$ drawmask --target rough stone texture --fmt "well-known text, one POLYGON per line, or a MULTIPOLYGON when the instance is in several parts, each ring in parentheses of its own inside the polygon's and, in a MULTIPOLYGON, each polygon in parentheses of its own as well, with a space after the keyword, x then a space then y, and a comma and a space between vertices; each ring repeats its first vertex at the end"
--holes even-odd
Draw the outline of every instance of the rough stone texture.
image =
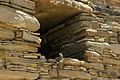
MULTIPOLYGON (((120 23, 119 19, 120 19, 119 15, 120 15, 119 5, 119 1, 117 0, 77 0, 75 1, 81 2, 90 6, 93 8, 93 13, 82 12, 64 21, 60 24, 51 28, 50 28, 42 35, 40 36, 42 37, 44 42, 43 41, 44 46, 43 47, 46 52, 45 53, 45 54, 49 54, 50 57, 56 56, 60 51, 64 56, 64 57, 68 57, 62 60, 63 65, 62 66, 62 70, 60 67, 59 70, 63 71, 64 70, 82 71, 91 75, 91 80, 115 80, 120 79, 120 61, 120 51, 119 47, 120 41, 120 23)), ((56 65, 53 66, 54 69, 58 69, 56 65)), ((60 78, 59 77, 59 73, 58 76, 56 79, 60 78)), ((77 80, 85 80, 80 78, 80 79, 77 80)), ((58 75, 53 74, 56 76, 58 75)), ((67 72, 66 75, 68 75, 67 72)))
POLYGON ((75 0, 30 0, 33 1, 36 3, 36 10, 35 8, 36 13, 35 15, 40 22, 41 23, 41 27, 40 31, 43 32, 48 29, 55 25, 60 23, 68 18, 73 16, 81 12, 93 12, 93 9, 89 6, 83 3, 74 1, 75 0))
POLYGON ((4 70, 0 70, 0 79, 5 80, 14 80, 12 79, 17 80, 23 79, 30 80, 34 80, 37 76, 38 78, 38 74, 32 73, 23 72, 19 72, 15 71, 16 72, 12 71, 4 70))
POLYGON ((114 54, 120 54, 120 52, 119 48, 120 44, 111 44, 110 47, 114 54))
MULTIPOLYGON (((118 80, 120 77, 120 56, 119 52, 120 36, 120 23, 119 18, 120 20, 119 14, 120 16, 119 10, 117 7, 113 9, 113 5, 109 4, 109 1, 105 0, 48 0, 20 0, 22 1, 16 0, 0 0, 0 8, 1 12, 0 17, 0 71, 0 79, 10 80, 11 79, 20 80, 22 79, 33 80, 74 80, 118 80), (43 46, 46 57, 50 57, 51 56, 56 59, 53 59, 46 60, 45 56, 43 56, 37 52, 42 40, 37 36, 41 35, 39 33, 35 33, 32 31, 37 31, 40 27, 40 26, 36 18, 30 14, 33 10, 35 6, 31 1, 35 1, 36 5, 36 9, 37 13, 35 15, 41 23, 42 27, 41 32, 46 32, 40 36, 43 38, 43 46), (59 57, 55 58, 60 51, 64 55, 59 57), (57 24, 61 22, 58 26, 57 24)), ((110 0, 113 2, 117 2, 117 0, 110 0)), ((120 3, 115 3, 118 4, 120 3)))
POLYGON ((119 11, 120 9, 120 4, 119 0, 106 0, 108 6, 111 8, 119 11))
POLYGON ((27 0, 20 0, 22 1, 18 0, 10 0, 8 1, 12 4, 18 5, 22 7, 28 8, 29 9, 33 9, 34 11, 35 7, 35 3, 31 1, 27 0))
POLYGON ((19 10, 11 8, 6 6, 0 5, 0 12, 1 10, 0 18, 0 22, 7 23, 14 25, 15 25, 15 27, 19 28, 23 28, 27 29, 31 31, 36 31, 40 28, 40 24, 39 23, 35 17, 29 14, 23 12, 19 10))
POLYGON ((93 4, 97 6, 106 7, 107 5, 106 0, 88 0, 92 3, 90 4, 93 4))
POLYGON ((38 53, 34 53, 38 51, 38 47, 40 47, 41 39, 38 37, 36 36, 40 35, 38 33, 34 33, 33 31, 37 31, 40 27, 40 25, 37 19, 28 12, 25 11, 17 7, 23 6, 21 8, 25 7, 23 9, 30 10, 27 8, 34 9, 35 3, 27 0, 21 0, 19 3, 19 0, 13 0, 9 1, 5 0, 0 0, 0 79, 3 80, 23 80, 21 79, 30 80, 34 80, 38 78, 39 76, 39 70, 40 72, 38 65, 41 62, 46 62, 46 61, 45 57, 38 53), (15 7, 10 7, 13 6, 15 7))
MULTIPOLYGON (((62 77, 69 77, 71 79, 75 79, 79 78, 82 79, 86 79, 90 80, 91 78, 92 77, 88 74, 84 72, 75 71, 65 70, 61 70, 63 71, 59 71, 59 76, 62 77)), ((57 76, 57 72, 54 68, 53 70, 50 70, 50 77, 57 77, 58 75, 57 76)))
POLYGON ((35 13, 34 8, 35 10, 35 3, 31 1, 27 0, 20 0, 22 1, 16 0, 0 0, 0 5, 3 5, 11 7, 17 9, 24 11, 28 13, 32 13, 31 14, 35 13))

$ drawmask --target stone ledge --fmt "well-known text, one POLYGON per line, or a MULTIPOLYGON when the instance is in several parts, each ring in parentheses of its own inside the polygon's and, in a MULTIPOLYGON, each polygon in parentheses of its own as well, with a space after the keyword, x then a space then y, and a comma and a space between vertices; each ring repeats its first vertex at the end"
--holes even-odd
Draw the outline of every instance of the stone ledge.
POLYGON ((6 6, 0 5, 0 12, 1 10, 0 18, 0 22, 5 23, 7 23, 13 25, 18 28, 23 28, 28 30, 35 31, 39 30, 40 26, 39 22, 38 21, 35 17, 30 14, 28 14, 22 11, 12 8, 6 6))
POLYGON ((0 2, 0 5, 2 5, 10 7, 16 9, 21 10, 28 13, 34 14, 35 12, 36 11, 32 10, 18 6, 18 5, 11 4, 4 2, 0 2))
POLYGON ((35 3, 31 1, 27 0, 0 0, 0 4, 2 2, 6 2, 10 4, 12 4, 22 7, 33 10, 35 9, 35 3))

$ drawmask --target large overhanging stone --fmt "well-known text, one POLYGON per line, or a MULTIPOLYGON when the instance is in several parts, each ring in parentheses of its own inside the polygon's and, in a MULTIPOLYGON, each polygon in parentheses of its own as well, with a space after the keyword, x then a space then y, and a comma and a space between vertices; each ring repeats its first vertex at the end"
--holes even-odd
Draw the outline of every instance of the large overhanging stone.
POLYGON ((89 6, 88 5, 81 2, 78 2, 74 0, 31 0, 34 1, 36 4, 36 13, 35 15, 40 22, 41 24, 41 32, 43 32, 52 27, 60 23, 66 19, 71 17, 75 15, 76 14, 80 13, 81 12, 86 12, 90 13, 93 12, 93 9, 89 6))
POLYGON ((4 23, 8 23, 12 25, 16 25, 14 26, 18 28, 23 28, 27 29, 31 31, 37 31, 40 27, 40 25, 37 19, 33 16, 22 11, 12 8, 6 6, 0 5, 0 22, 4 23))

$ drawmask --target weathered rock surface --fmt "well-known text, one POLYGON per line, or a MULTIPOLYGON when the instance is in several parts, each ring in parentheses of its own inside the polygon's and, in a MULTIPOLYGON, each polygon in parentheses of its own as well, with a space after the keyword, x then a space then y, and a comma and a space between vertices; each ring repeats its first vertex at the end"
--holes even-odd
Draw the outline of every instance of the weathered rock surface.
MULTIPOLYGON (((79 78, 82 79, 86 79, 90 80, 91 78, 92 77, 88 74, 84 72, 75 71, 65 70, 61 70, 63 71, 59 71, 59 76, 62 77, 69 77, 71 79, 75 79, 79 78)), ((58 72, 54 69, 51 69, 50 72, 50 77, 53 77, 54 78, 58 76, 57 73, 58 72)))
POLYGON ((38 21, 35 17, 30 14, 29 10, 32 11, 34 11, 35 6, 34 2, 32 2, 28 0, 0 0, 0 79, 3 80, 19 80, 23 79, 30 80, 34 80, 38 78, 39 76, 39 68, 41 65, 38 63, 42 62, 46 62, 46 61, 45 57, 40 54, 36 53, 33 53, 38 51, 38 47, 40 47, 41 39, 38 37, 37 36, 41 34, 37 33, 33 33, 36 31, 39 29, 40 29, 40 25, 38 21), (39 64, 39 66, 37 65, 39 64))
MULTIPOLYGON (((21 1, 17 0, 7 0, 7 2, 11 2, 9 3, 13 4, 26 8, 33 10, 35 9, 35 3, 31 1, 27 0, 28 1, 24 0, 21 1)), ((1 0, 3 1, 5 0, 1 0)))
POLYGON ((113 53, 118 54, 120 54, 119 46, 120 46, 119 44, 111 44, 110 47, 113 52, 113 53))
POLYGON ((104 43, 92 42, 89 41, 85 43, 87 44, 85 45, 90 46, 97 47, 102 49, 109 48, 110 48, 110 45, 108 43, 104 43))
POLYGON ((41 27, 40 31, 42 32, 52 27, 53 26, 54 26, 60 23, 68 18, 69 18, 81 12, 93 12, 92 8, 89 6, 83 3, 72 0, 64 0, 66 1, 61 0, 57 1, 59 0, 31 0, 34 1, 36 4, 36 13, 35 15, 40 22, 41 23, 41 27))
POLYGON ((4 70, 0 70, 0 79, 5 80, 14 80, 12 79, 17 80, 24 79, 29 80, 33 80, 37 79, 38 75, 39 74, 32 73, 22 72, 12 71, 4 70))
MULTIPOLYGON (((56 69, 53 71, 57 73, 57 69, 58 71, 58 73, 57 75, 51 72, 54 76, 55 79, 59 79, 58 78, 62 79, 62 77, 67 77, 68 79, 69 72, 67 74, 67 71, 77 71, 88 73, 91 75, 91 80, 115 80, 119 79, 120 70, 120 51, 119 47, 120 41, 120 23, 119 19, 120 19, 119 15, 120 15, 119 5, 119 1, 117 0, 110 0, 112 1, 106 0, 75 0, 82 3, 83 3, 92 7, 93 9, 93 14, 91 11, 90 13, 86 12, 81 12, 78 14, 62 22, 60 25, 54 26, 48 29, 42 36, 45 41, 43 44, 44 44, 44 50, 48 50, 47 54, 52 55, 50 56, 55 56, 60 52, 62 53, 64 57, 71 57, 69 58, 65 58, 61 61, 62 63, 62 68, 61 66, 60 68, 61 64, 60 62, 59 66, 55 65, 51 68, 56 69), (65 74, 61 72, 63 72, 66 71, 65 74), (59 75, 59 71, 60 73, 60 78, 59 75), (65 75, 63 76, 62 76, 63 74, 65 75)), ((78 77, 80 78, 75 80, 82 80, 86 78, 78 77)), ((70 77, 71 79, 74 77, 70 77)), ((70 74, 73 75, 75 74, 70 74)))
POLYGON ((38 31, 36 30, 40 29, 40 25, 36 18, 33 16, 29 14, 23 12, 19 10, 11 8, 6 6, 0 5, 0 12, 1 10, 0 18, 0 22, 7 23, 12 24, 10 25, 15 25, 17 29, 18 28, 23 28, 27 29, 31 31, 38 31))
POLYGON ((120 4, 119 0, 106 0, 108 6, 112 9, 118 10, 119 12, 120 8, 120 4))
MULTIPOLYGON (((111 0, 110 2, 106 0, 50 0, 31 0, 31 1, 27 0, 0 0, 0 8, 1 12, 0 17, 0 68, 0 79, 24 79, 33 80, 37 79, 44 80, 74 80, 72 79, 79 80, 116 80, 120 78, 120 56, 119 52, 120 52, 119 48, 120 40, 120 24, 119 17, 120 13, 118 8, 112 8, 117 5, 110 5, 111 1, 113 2, 117 2, 117 0, 111 0), (38 51, 38 47, 40 47, 41 40, 38 36, 41 34, 32 32, 39 30, 40 26, 36 18, 30 15, 34 13, 35 4, 32 1, 36 2, 36 8, 37 14, 33 14, 38 18, 41 23, 42 28, 41 32, 47 32, 42 35, 44 43, 44 47, 47 57, 51 56, 53 57, 62 51, 63 57, 60 54, 60 57, 54 59, 50 59, 47 61, 45 57, 38 53, 35 53, 38 51), (54 26, 58 24, 61 23, 59 26, 54 26), (64 58, 68 56, 70 58, 64 58)), ((114 4, 119 4, 118 2, 114 4)))
POLYGON ((91 4, 97 5, 95 6, 106 7, 107 5, 106 0, 88 0, 92 3, 91 4))

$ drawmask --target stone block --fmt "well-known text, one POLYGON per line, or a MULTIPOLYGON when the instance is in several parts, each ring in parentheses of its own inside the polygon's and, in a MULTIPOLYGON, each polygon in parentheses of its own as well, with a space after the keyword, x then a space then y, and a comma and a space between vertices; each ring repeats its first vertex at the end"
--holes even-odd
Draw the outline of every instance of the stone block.
POLYGON ((38 50, 36 47, 30 46, 23 44, 22 46, 22 44, 8 43, 3 43, 1 44, 0 45, 0 50, 4 50, 17 51, 22 51, 27 52, 25 51, 30 52, 37 52, 38 50))
POLYGON ((102 71, 104 70, 104 65, 101 63, 85 63, 85 67, 89 69, 94 69, 102 71))
POLYGON ((0 71, 0 79, 3 80, 18 80, 22 79, 33 80, 37 78, 38 78, 39 75, 35 73, 21 72, 15 71, 1 70, 0 71), (7 76, 7 77, 6 78, 6 76, 7 76))
POLYGON ((95 29, 100 27, 100 23, 96 21, 81 21, 81 26, 86 27, 88 27, 95 28, 95 29))
POLYGON ((12 30, 2 29, 0 31, 0 40, 12 40, 15 36, 14 32, 12 30))
MULTIPOLYGON (((59 73, 59 77, 64 77, 72 79, 77 79, 78 78, 82 79, 86 79, 90 80, 91 79, 91 75, 88 74, 88 73, 77 71, 64 70, 60 70, 59 73)), ((58 77, 57 72, 57 70, 55 69, 51 69, 49 73, 51 75, 49 76, 53 78, 58 77)))
MULTIPOLYGON (((61 80, 71 80, 68 78, 59 78, 61 80)), ((52 78, 52 79, 49 80, 58 80, 58 78, 52 78)))
POLYGON ((120 44, 110 44, 110 48, 114 54, 120 54, 120 47, 119 49, 120 45, 120 44))
POLYGON ((64 66, 63 70, 64 68, 64 70, 68 70, 81 71, 86 72, 88 70, 86 68, 77 66, 64 66))
POLYGON ((22 39, 24 39, 26 41, 34 42, 40 44, 41 43, 41 39, 38 37, 30 34, 24 31, 23 31, 22 35, 22 39))
POLYGON ((9 0, 0 0, 0 2, 5 2, 9 3, 9 0))
POLYGON ((19 45, 24 45, 32 47, 40 47, 40 45, 36 43, 32 43, 19 41, 10 41, 14 44, 19 45))
POLYGON ((107 58, 103 58, 103 63, 113 64, 116 65, 120 65, 120 60, 118 60, 107 58))
POLYGON ((97 63, 101 63, 103 61, 99 58, 93 57, 88 57, 84 59, 88 62, 97 63))
POLYGON ((98 76, 98 75, 97 71, 99 70, 92 69, 88 69, 89 74, 93 76, 98 76))
POLYGON ((118 22, 112 21, 114 22, 108 21, 110 22, 107 22, 108 27, 106 27, 110 30, 117 31, 115 32, 120 31, 120 24, 118 22))
POLYGON ((92 80, 116 80, 116 79, 103 77, 92 76, 92 80))
POLYGON ((104 70, 104 68, 103 64, 99 63, 88 63, 84 61, 80 61, 76 59, 64 59, 63 62, 64 65, 68 65, 79 66, 86 67, 84 68, 90 69, 103 70, 104 70))
POLYGON ((104 77, 116 78, 120 76, 120 71, 116 69, 107 69, 103 71, 100 71, 98 72, 99 76, 104 77))
POLYGON ((31 9, 24 8, 20 6, 16 5, 3 2, 0 2, 1 5, 3 5, 11 7, 15 9, 21 10, 28 13, 32 13, 32 14, 36 12, 33 10, 29 10, 31 9))
MULTIPOLYGON (((72 19, 76 22, 79 21, 87 21, 85 22, 89 21, 93 21, 94 22, 95 21, 100 22, 104 22, 104 20, 105 19, 94 16, 90 15, 82 15, 80 14, 76 16, 72 19)), ((97 23, 96 22, 96 24, 97 24, 97 23)))
POLYGON ((90 51, 86 51, 85 53, 85 57, 98 57, 99 59, 100 55, 96 52, 90 51))
POLYGON ((26 8, 31 9, 35 9, 35 3, 29 0, 10 0, 10 3, 13 4, 26 8))
POLYGON ((100 30, 90 29, 86 29, 82 34, 85 36, 92 36, 105 37, 117 37, 118 34, 115 32, 104 30, 100 30))
POLYGON ((23 12, 16 9, 11 8, 6 6, 0 5, 0 12, 1 10, 0 18, 0 22, 7 23, 11 24, 12 25, 17 28, 23 28, 27 29, 31 31, 37 31, 40 27, 40 25, 37 19, 33 16, 29 14, 23 12))
POLYGON ((97 5, 95 6, 106 7, 107 5, 106 0, 88 0, 92 3, 91 4, 97 5))
POLYGON ((105 64, 105 68, 108 69, 118 69, 119 71, 120 67, 120 66, 117 65, 105 64))
POLYGON ((110 44, 106 43, 102 43, 96 42, 87 41, 86 44, 86 46, 90 47, 94 47, 102 49, 107 49, 105 48, 109 49, 110 48, 110 44))
POLYGON ((84 64, 84 61, 80 61, 77 59, 68 58, 67 60, 67 58, 63 60, 63 64, 66 65, 68 65, 79 66, 84 64))
POLYGON ((89 6, 88 5, 81 2, 78 2, 74 0, 64 0, 66 1, 62 0, 57 1, 59 0, 39 0, 41 1, 31 0, 36 2, 36 12, 35 16, 38 18, 41 23, 43 27, 41 28, 41 32, 45 32, 44 31, 49 29, 57 24, 58 24, 72 16, 73 16, 81 12, 86 12, 90 13, 88 12, 93 12, 93 9, 89 6), (55 18, 59 16, 60 16, 59 18, 55 18), (42 10, 43 12, 40 11, 42 10), (47 10, 47 14, 46 12, 47 10), (47 20, 47 24, 46 22, 47 20), (65 13, 67 14, 64 14, 65 13))
POLYGON ((119 0, 110 0, 112 1, 106 0, 108 6, 112 9, 118 10, 119 12, 120 8, 120 4, 119 0))

